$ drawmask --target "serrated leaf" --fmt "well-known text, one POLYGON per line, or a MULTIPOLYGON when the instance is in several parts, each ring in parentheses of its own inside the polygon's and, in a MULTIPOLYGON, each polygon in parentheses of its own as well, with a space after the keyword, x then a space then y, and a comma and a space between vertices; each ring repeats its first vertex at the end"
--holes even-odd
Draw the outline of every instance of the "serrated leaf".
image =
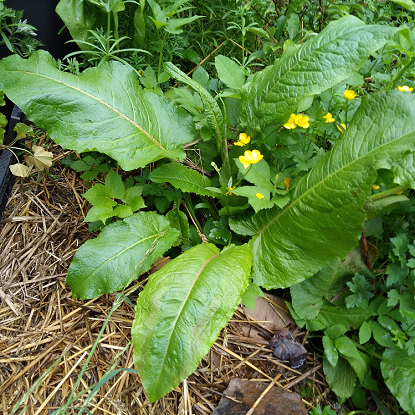
POLYGON ((381 362, 381 371, 386 384, 394 396, 399 402, 402 408, 410 414, 415 414, 415 396, 413 392, 415 385, 415 355, 409 356, 407 352, 403 350, 398 350, 386 349, 383 354, 383 359, 381 362))
POLYGON ((185 378, 195 371, 202 357, 207 353, 223 327, 227 322, 240 302, 242 294, 247 289, 251 263, 249 246, 229 246, 221 252, 212 244, 201 244, 185 252, 167 264, 159 271, 151 275, 145 288, 139 297, 132 329, 132 336, 134 347, 134 362, 143 385, 152 403, 169 392, 185 378))
POLYGON ((118 205, 114 210, 112 215, 120 218, 126 218, 132 215, 133 213, 133 211, 129 205, 118 205))
POLYGON ((260 287, 255 284, 251 282, 248 286, 244 293, 243 293, 241 301, 244 306, 251 310, 252 314, 254 314, 256 303, 256 298, 259 297, 266 297, 260 288, 260 287))
POLYGON ((77 172, 81 172, 88 171, 91 169, 91 166, 86 163, 82 160, 77 160, 74 162, 69 164, 70 168, 77 172))
POLYGON ((176 206, 166 214, 166 218, 170 221, 171 226, 176 228, 179 230, 181 238, 188 240, 190 239, 190 231, 189 222, 187 217, 185 213, 179 210, 177 206, 176 206))
POLYGON ((72 290, 73 296, 80 299, 93 298, 105 293, 111 293, 123 289, 130 282, 149 269, 154 261, 170 248, 177 239, 179 233, 176 229, 172 229, 167 219, 152 212, 139 212, 122 221, 118 221, 105 227, 97 238, 86 242, 79 248, 69 268, 67 281, 72 290))
POLYGON ((369 98, 363 97, 361 105, 341 140, 313 167, 311 171, 297 182, 292 194, 292 202, 281 210, 275 208, 260 212, 252 218, 254 228, 260 229, 253 245, 253 281, 259 285, 268 288, 285 287, 296 284, 309 277, 337 256, 345 256, 350 249, 357 244, 362 231, 365 215, 362 207, 376 178, 376 169, 389 169, 393 166, 394 160, 398 159, 409 149, 415 148, 415 98, 412 94, 400 95, 398 90, 373 95, 369 98))
POLYGON ((219 79, 223 82, 229 87, 238 90, 244 85, 245 81, 245 75, 243 69, 234 61, 229 58, 222 55, 215 56, 215 67, 218 73, 219 79))
POLYGON ((324 354, 331 366, 336 367, 338 361, 339 355, 337 350, 335 346, 334 340, 327 336, 323 336, 322 342, 324 347, 324 354))
POLYGON ((366 25, 359 19, 349 15, 327 25, 319 35, 306 42, 300 47, 294 46, 285 50, 283 55, 275 64, 256 74, 252 82, 242 89, 241 124, 247 126, 258 129, 273 124, 282 124, 286 123, 291 113, 295 112, 298 105, 306 96, 321 93, 354 73, 367 59, 370 55, 382 47, 397 29, 382 25, 366 25))
POLYGON ((107 187, 100 183, 98 183, 92 187, 86 192, 82 196, 95 207, 111 208, 117 205, 117 203, 109 197, 109 192, 107 187))
POLYGON ((122 199, 124 195, 125 188, 124 184, 120 175, 113 170, 111 169, 108 173, 105 179, 105 186, 107 190, 108 194, 109 197, 117 199, 122 199))
POLYGON ((11 100, 17 104, 36 125, 46 130, 54 141, 64 147, 81 152, 98 150, 116 159, 124 170, 130 170, 140 167, 145 167, 148 163, 166 157, 183 159, 186 155, 180 146, 194 140, 195 128, 191 117, 166 98, 142 91, 134 69, 130 67, 114 61, 86 70, 79 76, 59 71, 51 55, 40 49, 25 60, 16 55, 3 59, 0 64, 0 86, 11 100))
POLYGON ((352 394, 355 386, 357 376, 355 372, 345 358, 339 357, 338 362, 335 368, 329 363, 325 355, 323 357, 323 371, 330 389, 334 391, 339 398, 345 399, 349 398, 352 394))
POLYGON ((168 163, 161 166, 152 171, 149 177, 153 182, 160 183, 169 182, 175 187, 185 192, 192 192, 200 195, 213 196, 217 196, 216 193, 205 188, 212 186, 211 180, 206 176, 204 176, 198 172, 176 162, 168 163))
POLYGON ((145 207, 147 207, 146 206, 142 197, 141 198, 142 186, 134 186, 132 187, 127 189, 124 194, 122 200, 131 207, 132 211, 135 212, 145 207))
POLYGON ((107 219, 112 218, 114 215, 114 211, 112 207, 104 206, 106 205, 103 205, 99 206, 93 206, 88 212, 85 218, 84 222, 95 222, 100 221, 104 223, 105 223, 107 219))

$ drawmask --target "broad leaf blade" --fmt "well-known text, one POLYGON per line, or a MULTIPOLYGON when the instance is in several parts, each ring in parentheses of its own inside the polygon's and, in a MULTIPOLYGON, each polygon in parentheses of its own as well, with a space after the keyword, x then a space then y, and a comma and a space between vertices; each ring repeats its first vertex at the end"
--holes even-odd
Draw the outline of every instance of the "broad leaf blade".
POLYGON ((329 24, 320 34, 300 47, 294 46, 286 50, 282 56, 276 63, 257 74, 252 82, 242 89, 241 124, 250 126, 257 129, 273 124, 284 124, 288 119, 291 113, 295 112, 299 104, 305 97, 322 92, 349 76, 364 63, 370 55, 383 46, 394 32, 394 28, 383 25, 377 25, 369 26, 353 16, 347 16, 329 24))
POLYGON ((116 159, 124 170, 132 170, 164 157, 179 158, 186 156, 180 146, 193 140, 195 129, 190 116, 165 98, 143 91, 133 69, 118 62, 113 62, 86 70, 79 76, 59 71, 53 58, 46 51, 37 51, 27 61, 15 55, 0 61, 0 89, 25 112, 29 119, 48 132, 53 140, 62 146, 80 152, 97 150, 116 159))
POLYGON ((383 354, 383 359, 381 362, 381 370, 386 384, 394 396, 396 397, 403 409, 412 415, 415 414, 415 397, 413 393, 415 382, 414 370, 415 366, 415 355, 409 356, 406 350, 402 350, 386 349, 383 354))
POLYGON ((213 244, 204 244, 192 248, 170 262, 159 271, 149 277, 149 281, 139 297, 136 307, 136 315, 132 329, 132 336, 134 347, 134 361, 144 387, 151 402, 155 401, 170 391, 185 378, 195 371, 201 359, 208 351, 220 332, 232 315, 248 285, 251 262, 250 249, 246 246, 230 246, 221 252, 213 244))
POLYGON ((271 287, 287 287, 298 283, 316 272, 337 256, 344 257, 350 249, 357 245, 365 218, 365 212, 361 209, 376 178, 376 169, 392 169, 395 163, 408 151, 413 151, 415 147, 415 97, 410 94, 405 95, 396 90, 391 92, 374 94, 371 98, 362 98, 362 104, 342 138, 313 168, 308 174, 298 181, 293 194, 293 201, 283 209, 274 208, 257 214, 252 219, 251 229, 259 229, 257 237, 253 245, 254 266, 253 271, 254 282, 260 286, 271 287))
POLYGON ((216 197, 217 194, 205 188, 212 186, 211 180, 207 177, 181 164, 173 162, 161 166, 152 171, 149 177, 153 182, 160 183, 169 182, 175 187, 185 192, 190 192, 198 194, 216 197))
POLYGON ((118 221, 105 227, 98 237, 83 244, 78 250, 69 268, 67 281, 75 298, 95 298, 102 294, 115 292, 126 287, 129 283, 151 267, 152 263, 175 243, 179 235, 179 231, 170 227, 170 223, 163 217, 153 212, 139 212, 122 221, 118 221))

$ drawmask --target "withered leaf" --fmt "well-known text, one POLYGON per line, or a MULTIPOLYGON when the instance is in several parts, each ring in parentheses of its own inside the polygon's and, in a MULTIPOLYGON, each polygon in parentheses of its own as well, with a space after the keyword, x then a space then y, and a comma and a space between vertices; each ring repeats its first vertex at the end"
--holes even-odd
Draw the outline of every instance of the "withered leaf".
POLYGON ((295 341, 291 333, 288 329, 284 329, 276 332, 275 336, 270 340, 270 346, 273 351, 274 356, 283 361, 288 361, 291 368, 297 369, 303 366, 306 360, 307 356, 307 350, 303 347, 301 343, 295 341))
POLYGON ((20 163, 17 163, 9 166, 10 170, 14 176, 21 177, 28 177, 30 172, 31 168, 25 165, 20 163))
POLYGON ((46 151, 43 147, 32 145, 33 156, 25 156, 25 160, 27 164, 35 166, 36 171, 40 171, 44 169, 44 168, 48 168, 52 166, 53 153, 46 151))

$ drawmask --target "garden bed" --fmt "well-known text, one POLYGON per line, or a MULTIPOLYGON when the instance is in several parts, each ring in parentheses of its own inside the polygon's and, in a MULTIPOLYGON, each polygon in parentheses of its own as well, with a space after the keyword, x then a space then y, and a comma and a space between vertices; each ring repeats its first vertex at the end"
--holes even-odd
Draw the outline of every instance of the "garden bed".
MULTIPOLYGON (((30 397, 23 403, 29 406, 25 414, 49 414, 66 402, 102 326, 113 305, 115 295, 105 295, 89 301, 74 300, 65 281, 68 267, 78 247, 93 235, 87 231, 88 226, 83 221, 88 209, 87 202, 81 196, 86 190, 84 182, 72 171, 64 168, 58 161, 67 155, 57 145, 51 150, 55 153, 54 165, 48 174, 34 176, 16 183, 0 224, 0 294, 2 301, 0 309, 1 361, 2 367, 0 374, 2 409, 11 408, 31 389, 30 397), (62 361, 56 365, 37 387, 33 387, 37 379, 63 355, 62 361)), ((256 342, 246 337, 242 331, 244 326, 263 328, 263 322, 256 322, 239 308, 195 373, 188 378, 186 396, 194 414, 210 414, 216 407, 231 379, 236 377, 269 382, 280 374, 278 382, 281 386, 290 385, 289 390, 298 391, 306 385, 314 398, 311 402, 304 400, 308 410, 318 402, 322 405, 329 404, 327 390, 319 362, 309 353, 307 364, 302 371, 290 370, 275 359, 265 340, 256 342), (304 384, 304 379, 311 379, 313 383, 304 384)), ((136 374, 122 371, 102 386, 88 406, 89 412, 100 414, 171 414, 184 413, 183 383, 169 394, 151 405, 136 374)), ((111 369, 134 368, 132 345, 128 346, 134 311, 125 301, 113 314, 81 380, 79 391, 101 380, 111 369), (116 355, 127 346, 127 350, 116 360, 116 355)), ((80 406, 87 397, 87 393, 73 406, 80 406)), ((141 287, 146 275, 133 284, 141 287)), ((303 332, 297 339, 306 343, 306 336, 303 332)), ((129 298, 135 304, 138 291, 129 298)))

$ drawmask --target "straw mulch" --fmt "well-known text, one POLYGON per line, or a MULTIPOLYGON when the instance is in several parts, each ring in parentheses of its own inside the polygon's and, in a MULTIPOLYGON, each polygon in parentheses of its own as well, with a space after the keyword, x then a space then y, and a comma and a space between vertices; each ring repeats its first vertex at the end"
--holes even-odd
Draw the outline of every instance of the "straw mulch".
MULTIPOLYGON (((115 295, 105 295, 89 301, 74 300, 65 281, 68 268, 78 247, 88 239, 96 236, 87 231, 87 225, 83 221, 89 207, 81 195, 87 190, 83 181, 71 170, 65 169, 59 162, 66 154, 59 147, 51 144, 55 159, 49 174, 38 174, 28 179, 18 180, 0 223, 0 414, 11 414, 13 406, 31 390, 17 413, 26 406, 25 415, 50 414, 65 403, 73 390, 79 374, 112 306, 115 295), (50 371, 38 385, 34 383, 46 370, 50 371)), ((248 326, 264 331, 264 322, 253 322, 241 307, 218 338, 208 355, 202 360, 197 371, 165 397, 154 403, 150 403, 136 374, 121 370, 100 388, 87 405, 88 412, 95 414, 212 414, 231 379, 237 377, 254 380, 276 381, 276 385, 296 392, 308 379, 310 404, 328 404, 328 389, 323 377, 320 364, 309 355, 306 367, 301 372, 289 369, 273 356, 266 340, 256 340, 245 336, 241 328, 248 326)), ((135 310, 125 301, 113 314, 78 386, 75 395, 98 381, 111 369, 134 368, 132 346, 128 344, 135 310)), ((130 297, 133 305, 147 275, 143 275, 134 285, 139 288, 130 297)), ((88 397, 87 391, 71 407, 80 407, 88 397)), ((298 339, 306 342, 306 333, 301 333, 298 339)), ((74 414, 79 412, 70 408, 66 413, 74 414)))

